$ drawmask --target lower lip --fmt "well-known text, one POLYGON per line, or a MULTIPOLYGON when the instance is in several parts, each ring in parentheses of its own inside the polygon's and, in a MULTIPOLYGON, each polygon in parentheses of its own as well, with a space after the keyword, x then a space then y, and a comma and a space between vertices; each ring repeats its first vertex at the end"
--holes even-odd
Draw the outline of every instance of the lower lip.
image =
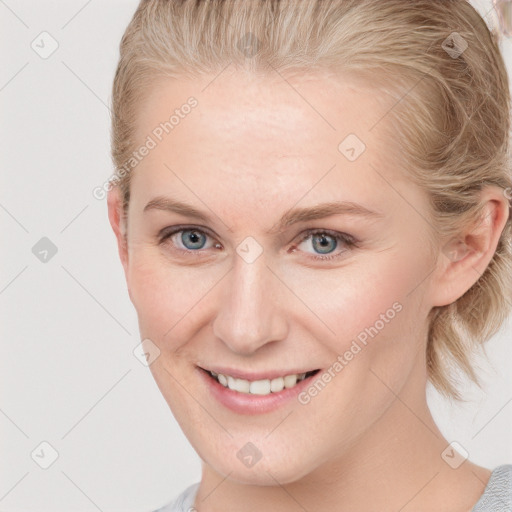
POLYGON ((282 391, 265 395, 261 395, 237 392, 226 387, 221 384, 204 370, 198 367, 196 367, 209 390, 216 400, 229 409, 239 414, 253 415, 271 412, 295 399, 299 393, 309 386, 314 379, 320 372, 301 381, 291 388, 284 388, 282 391))

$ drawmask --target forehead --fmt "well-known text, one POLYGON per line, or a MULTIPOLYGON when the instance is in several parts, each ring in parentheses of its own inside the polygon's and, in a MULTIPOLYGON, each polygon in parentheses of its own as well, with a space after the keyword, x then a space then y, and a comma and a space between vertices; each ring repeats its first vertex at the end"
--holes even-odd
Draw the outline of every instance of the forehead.
POLYGON ((225 138, 236 139, 237 144, 258 145, 258 154, 303 153, 308 150, 330 147, 337 149, 339 139, 354 132, 367 139, 379 137, 379 130, 371 133, 383 110, 392 101, 354 78, 344 80, 327 74, 305 75, 287 75, 278 74, 262 77, 227 69, 217 74, 194 79, 157 80, 150 90, 139 113, 137 130, 140 138, 150 132, 158 124, 167 120, 174 109, 179 109, 192 95, 197 101, 197 105, 183 123, 174 129, 169 141, 195 143, 188 136, 192 130, 206 144, 213 138, 225 138))
POLYGON ((394 180, 402 178, 391 158, 393 142, 385 130, 388 124, 385 115, 393 103, 392 99, 353 79, 341 79, 325 75, 286 76, 277 74, 266 78, 227 70, 218 74, 195 79, 161 80, 155 83, 140 109, 136 134, 141 144, 150 135, 157 143, 133 172, 132 187, 142 186, 147 196, 178 188, 191 198, 190 187, 206 196, 227 194, 232 204, 246 202, 248 193, 268 198, 289 197, 297 200, 307 192, 312 202, 317 194, 323 199, 362 199, 370 197, 377 201, 381 195, 389 194, 376 170, 394 180), (167 123, 171 115, 185 105, 191 96, 198 102, 192 109, 183 109, 176 124, 161 134, 161 140, 156 140, 153 132, 167 123), (344 151, 355 143, 355 152, 365 149, 356 160, 349 160, 344 151), (332 197, 324 196, 327 190, 332 197))

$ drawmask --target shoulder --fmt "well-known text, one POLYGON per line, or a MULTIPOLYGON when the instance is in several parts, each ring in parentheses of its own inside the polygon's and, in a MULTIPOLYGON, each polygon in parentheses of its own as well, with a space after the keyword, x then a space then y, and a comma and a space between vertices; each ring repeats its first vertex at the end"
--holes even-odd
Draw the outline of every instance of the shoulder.
POLYGON ((492 473, 483 494, 471 512, 510 512, 512 509, 512 464, 507 464, 496 467, 492 473))
POLYGON ((193 484, 188 487, 178 496, 170 503, 165 506, 154 511, 155 512, 197 512, 193 505, 196 494, 199 487, 199 482, 193 484))
MULTIPOLYGON (((492 473, 483 494, 471 512, 510 512, 512 509, 512 464, 507 464, 496 467, 492 473)), ((193 507, 194 500, 199 486, 199 481, 188 487, 169 504, 153 512, 197 512, 193 507)))

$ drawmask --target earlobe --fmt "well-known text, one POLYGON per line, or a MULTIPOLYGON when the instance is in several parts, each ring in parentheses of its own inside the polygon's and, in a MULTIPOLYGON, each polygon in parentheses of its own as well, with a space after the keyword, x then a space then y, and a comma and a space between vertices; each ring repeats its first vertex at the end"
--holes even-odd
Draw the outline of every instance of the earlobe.
POLYGON ((451 240, 442 247, 441 254, 438 263, 438 276, 435 280, 435 288, 433 292, 434 306, 441 306, 451 304, 469 290, 485 271, 492 259, 497 247, 499 240, 509 216, 509 204, 501 189, 497 187, 489 187, 481 194, 484 205, 479 221, 470 226, 458 237, 451 240))
POLYGON ((118 248, 118 252, 126 275, 127 275, 128 261, 128 255, 126 229, 126 219, 123 210, 123 203, 119 187, 115 186, 109 190, 107 198, 108 210, 108 215, 110 223, 116 237, 118 248))

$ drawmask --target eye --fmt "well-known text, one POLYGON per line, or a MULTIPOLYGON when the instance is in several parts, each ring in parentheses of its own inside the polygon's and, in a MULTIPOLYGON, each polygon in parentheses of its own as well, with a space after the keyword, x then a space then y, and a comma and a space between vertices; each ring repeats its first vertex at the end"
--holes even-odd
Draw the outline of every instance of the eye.
MULTIPOLYGON (((310 229, 305 232, 300 240, 299 245, 310 242, 313 249, 320 252, 311 256, 312 259, 323 261, 342 257, 352 248, 357 246, 357 240, 352 236, 347 234, 334 231, 316 228, 318 229, 310 229), (343 246, 342 249, 332 253, 339 245, 343 246)), ((207 231, 191 226, 176 226, 162 229, 159 234, 159 244, 168 244, 173 251, 201 256, 203 251, 212 248, 222 248, 221 244, 217 243, 207 245, 208 238, 214 239, 207 231)), ((291 251, 295 253, 295 248, 291 251)))
POLYGON ((304 236, 301 239, 301 244, 305 242, 310 242, 314 250, 320 251, 320 254, 314 255, 312 257, 313 259, 323 261, 342 257, 352 248, 357 246, 357 242, 355 238, 350 235, 334 231, 319 229, 311 229, 306 231, 304 236), (338 252, 332 253, 340 243, 346 247, 344 249, 338 252))
MULTIPOLYGON (((197 253, 206 248, 207 249, 212 247, 205 247, 207 239, 211 236, 203 230, 191 227, 176 226, 172 228, 166 228, 159 233, 160 244, 166 243, 170 240, 172 243, 173 249, 187 253, 197 253)), ((215 244, 215 247, 220 247, 220 244, 215 244)))

